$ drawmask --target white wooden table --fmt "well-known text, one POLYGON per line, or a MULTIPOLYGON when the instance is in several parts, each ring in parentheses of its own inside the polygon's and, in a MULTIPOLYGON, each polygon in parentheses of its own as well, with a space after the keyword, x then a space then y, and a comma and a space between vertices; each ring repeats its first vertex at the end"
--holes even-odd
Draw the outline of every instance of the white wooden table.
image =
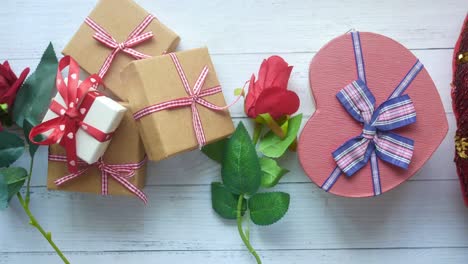
MULTIPOLYGON (((191 1, 185 0, 170 1, 136 0, 183 37, 179 50, 208 45, 228 101, 233 98, 232 91, 257 71, 262 59, 277 53, 295 66, 289 87, 299 93, 302 103, 301 110, 308 119, 314 110, 308 82, 308 65, 315 52, 328 41, 352 28, 380 33, 395 39, 411 49, 425 65, 435 82, 443 101, 450 126, 449 134, 438 150, 418 175, 395 190, 374 199, 344 199, 325 193, 308 180, 292 154, 283 161, 284 166, 292 170, 276 189, 290 192, 292 197, 290 210, 286 217, 272 227, 252 227, 251 240, 265 263, 463 263, 468 259, 468 211, 463 205, 453 162, 453 137, 455 126, 450 103, 451 56, 468 4, 467 0, 420 0, 366 1, 344 0, 312 1, 297 0, 253 1, 191 1)), ((150 166, 146 190, 149 197, 149 206, 145 207, 136 199, 114 198, 59 192, 48 192, 45 187, 46 177, 46 149, 41 147, 35 168, 31 208, 69 258, 74 263, 254 263, 238 236, 235 223, 219 218, 211 209, 210 183, 220 179, 218 166, 197 150, 150 166)), ((59 53, 95 4, 95 0, 3 0, 0 9, 0 60, 9 59, 15 70, 28 66, 35 67, 48 42, 52 41, 59 53)), ((15 200, 9 209, 0 213, 0 263, 61 263, 58 258, 36 230, 29 226, 26 217, 15 200)), ((240 104, 230 109, 235 121, 247 121, 240 104)), ((26 166, 28 159, 24 157, 18 164, 26 166)))

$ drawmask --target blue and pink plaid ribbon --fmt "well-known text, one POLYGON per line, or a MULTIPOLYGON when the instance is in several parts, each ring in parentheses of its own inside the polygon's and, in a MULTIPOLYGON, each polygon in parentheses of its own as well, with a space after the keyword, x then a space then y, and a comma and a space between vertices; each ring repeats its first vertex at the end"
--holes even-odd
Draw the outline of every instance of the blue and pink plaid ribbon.
POLYGON ((413 140, 391 132, 392 130, 412 124, 416 121, 416 112, 412 101, 408 94, 402 95, 423 67, 422 63, 418 60, 385 102, 375 109, 375 99, 366 82, 366 77, 359 32, 351 32, 353 43, 358 79, 349 84, 337 93, 336 97, 349 114, 356 120, 364 125, 360 135, 349 140, 332 153, 337 166, 321 187, 327 191, 331 189, 343 172, 349 178, 366 165, 370 160, 374 195, 382 194, 378 162, 377 158, 406 170, 411 162, 414 148, 413 140))

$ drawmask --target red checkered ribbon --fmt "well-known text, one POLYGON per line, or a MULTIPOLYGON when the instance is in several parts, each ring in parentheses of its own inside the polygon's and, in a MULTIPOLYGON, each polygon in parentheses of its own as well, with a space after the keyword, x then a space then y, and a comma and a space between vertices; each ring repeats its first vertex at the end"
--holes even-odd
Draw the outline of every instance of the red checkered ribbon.
POLYGON ((240 96, 231 104, 223 107, 217 106, 202 98, 221 92, 222 90, 220 85, 203 90, 202 89, 209 71, 208 66, 204 66, 192 90, 190 86, 184 71, 175 53, 170 53, 170 55, 181 80, 185 90, 188 95, 187 97, 180 98, 149 106, 142 109, 134 113, 134 119, 138 120, 146 116, 159 111, 184 107, 191 106, 193 126, 198 143, 200 147, 204 146, 206 144, 206 140, 200 116, 197 107, 197 103, 211 110, 220 111, 227 109, 237 102, 240 98, 240 96))
MULTIPOLYGON (((90 165, 80 160, 77 164, 81 165, 80 169, 76 172, 62 177, 54 181, 54 182, 58 187, 82 175, 91 168, 95 166, 101 171, 101 176, 102 180, 101 187, 101 191, 102 195, 108 195, 108 181, 110 176, 125 188, 135 195, 146 204, 148 201, 146 195, 128 180, 135 175, 137 170, 141 168, 147 161, 146 156, 143 160, 138 163, 118 164, 108 164, 103 161, 101 157, 98 162, 90 165)), ((63 162, 67 162, 66 156, 49 154, 49 161, 63 162)))
POLYGON ((89 17, 85 18, 85 23, 92 28, 95 32, 93 38, 113 50, 106 59, 103 64, 98 74, 103 79, 111 65, 114 58, 119 52, 123 52, 128 54, 136 59, 150 58, 151 56, 144 54, 133 49, 133 48, 141 43, 150 39, 153 37, 153 33, 149 32, 143 33, 146 28, 152 21, 155 17, 153 15, 149 14, 130 34, 127 39, 123 43, 118 43, 108 32, 89 17))

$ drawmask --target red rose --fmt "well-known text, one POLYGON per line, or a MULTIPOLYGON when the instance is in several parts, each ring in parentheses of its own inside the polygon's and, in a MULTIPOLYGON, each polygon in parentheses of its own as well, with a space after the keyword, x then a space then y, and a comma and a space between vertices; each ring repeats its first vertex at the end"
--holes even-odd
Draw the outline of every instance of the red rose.
MULTIPOLYGON (((4 110, 9 111, 9 109, 12 109, 17 93, 24 81, 29 72, 29 68, 24 69, 18 78, 12 70, 7 60, 2 64, 0 64, 0 111, 0 115, 3 116, 6 114, 4 110)), ((1 129, 1 122, 0 124, 0 131, 1 129)))
POLYGON ((245 100, 245 111, 248 116, 255 119, 259 114, 269 113, 275 120, 285 115, 290 115, 294 113, 298 110, 300 101, 299 98, 295 92, 287 90, 288 83, 293 66, 288 66, 288 63, 278 56, 272 56, 262 62, 258 75, 258 80, 255 82, 255 75, 252 75, 249 86, 249 90, 245 100))

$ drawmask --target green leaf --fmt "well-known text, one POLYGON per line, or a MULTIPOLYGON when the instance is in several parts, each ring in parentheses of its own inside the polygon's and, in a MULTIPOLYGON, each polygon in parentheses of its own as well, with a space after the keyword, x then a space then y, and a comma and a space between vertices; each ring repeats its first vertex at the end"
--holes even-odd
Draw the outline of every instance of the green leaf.
POLYGON ((267 193, 260 193, 256 194, 249 199, 249 208, 251 220, 258 225, 270 225, 278 221, 285 215, 288 210, 290 201, 290 195, 286 193, 282 192, 269 192, 267 193))
POLYGON ((299 131, 302 120, 302 113, 293 117, 287 122, 286 122, 281 126, 288 126, 286 137, 283 140, 272 132, 268 132, 260 142, 259 147, 259 151, 268 157, 273 158, 278 158, 282 156, 288 148, 295 140, 299 131))
POLYGON ((219 163, 222 163, 222 161, 226 144, 229 140, 226 138, 220 140, 204 146, 201 149, 203 153, 211 159, 219 163))
POLYGON ((257 192, 260 186, 261 180, 261 171, 259 162, 255 147, 245 127, 241 121, 236 130, 227 143, 221 171, 224 184, 232 193, 251 195, 257 192))
POLYGON ((261 186, 266 188, 270 188, 275 186, 284 175, 290 171, 279 166, 275 160, 266 157, 262 157, 261 159, 260 157, 260 164, 262 172, 263 172, 261 180, 261 186))
MULTIPOLYGON (((30 118, 28 117, 27 116, 24 120, 23 126, 23 130, 26 142, 29 146, 29 151, 31 158, 33 158, 39 146, 33 143, 29 140, 29 135, 31 130, 34 126, 38 124, 34 121, 30 121, 30 118)), ((37 135, 35 138, 36 141, 41 141, 42 136, 41 135, 37 135)))
POLYGON ((9 132, 5 130, 0 132, 0 168, 9 166, 13 163, 19 158, 20 158, 23 153, 25 148, 25 144, 23 140, 15 134, 9 132))
POLYGON ((19 91, 17 95, 13 109, 13 116, 16 124, 21 127, 23 126, 25 118, 30 117, 32 121, 40 121, 50 103, 52 96, 52 92, 55 87, 56 72, 58 65, 58 61, 51 42, 45 51, 35 72, 29 76, 19 91))
MULTIPOLYGON (((222 217, 228 219, 237 219, 237 205, 239 196, 232 193, 219 182, 213 182, 211 185, 212 206, 215 212, 216 212, 222 217)), ((247 208, 247 203, 244 197, 242 207, 241 213, 243 216, 247 208)))
POLYGON ((0 210, 2 210, 8 207, 8 189, 5 178, 4 177, 0 175, 0 210))
POLYGON ((8 201, 10 201, 12 197, 18 193, 24 184, 26 179, 27 179, 28 175, 27 171, 23 168, 19 167, 11 167, 7 168, 1 168, 0 171, 0 177, 4 179, 7 186, 8 192, 8 201))

